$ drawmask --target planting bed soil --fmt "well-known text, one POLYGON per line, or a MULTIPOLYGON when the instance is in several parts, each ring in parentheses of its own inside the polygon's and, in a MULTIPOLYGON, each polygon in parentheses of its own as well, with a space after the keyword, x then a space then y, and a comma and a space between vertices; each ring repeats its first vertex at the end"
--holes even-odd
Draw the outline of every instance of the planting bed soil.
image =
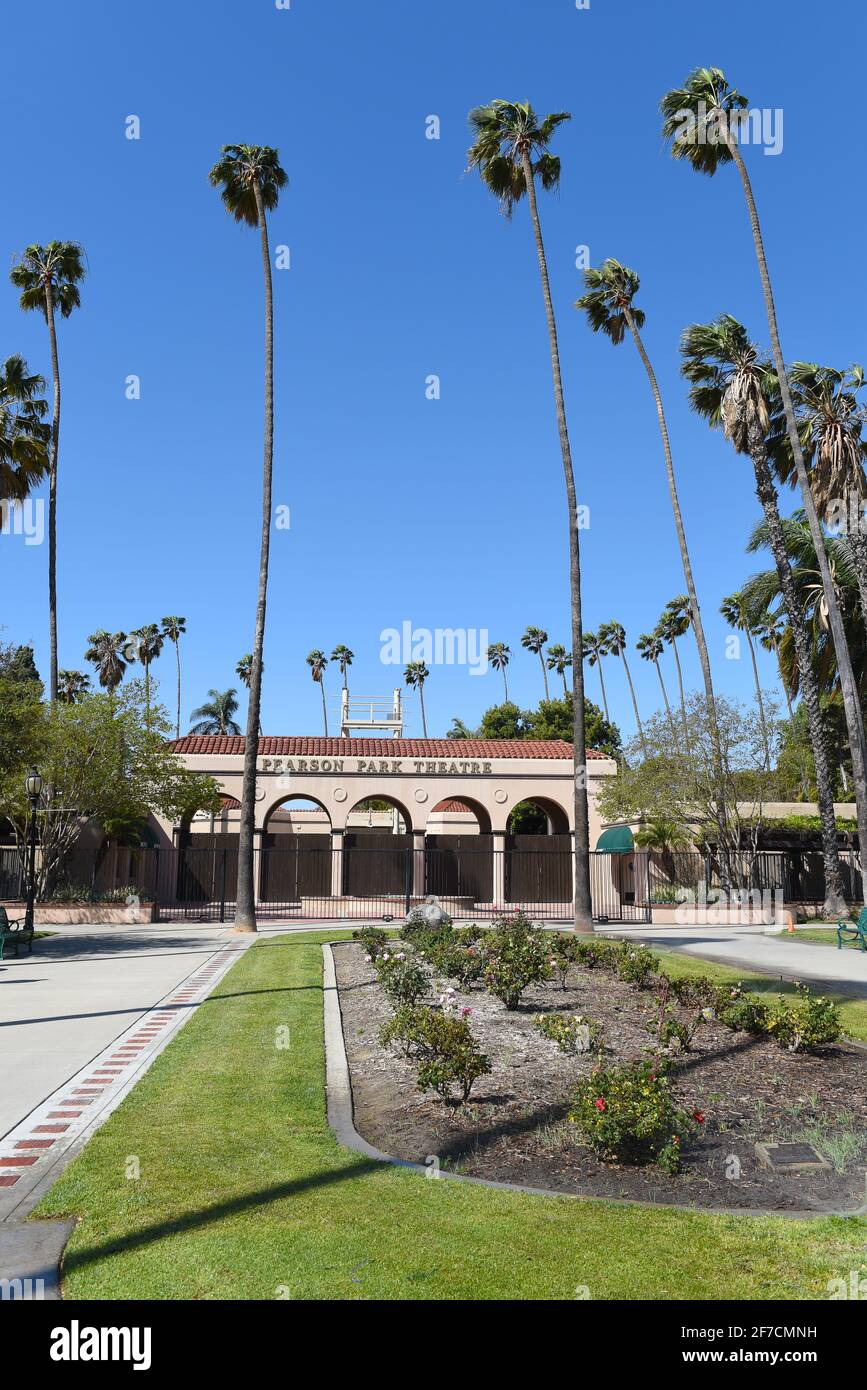
MULTIPOLYGON (((650 1054, 653 1040, 647 1029, 657 996, 595 969, 572 967, 565 992, 557 979, 526 989, 515 1012, 479 987, 457 992, 457 1006, 471 1008, 470 1026, 493 1071, 477 1080, 467 1104, 452 1104, 417 1089, 413 1064, 378 1044, 379 1029, 391 1016, 391 1007, 360 944, 348 943, 333 946, 357 1130, 367 1141, 395 1157, 422 1163, 435 1154, 443 1168, 473 1176, 582 1195, 736 1209, 847 1211, 864 1203, 867 1166, 867 1052, 842 1042, 813 1053, 788 1053, 772 1040, 732 1031, 714 1019, 700 1025, 690 1050, 675 1057, 671 1085, 680 1106, 705 1113, 699 1133, 684 1138, 682 1171, 672 1176, 656 1166, 642 1167, 603 1161, 578 1142, 567 1118, 574 1082, 594 1069, 595 1055, 564 1055, 532 1025, 539 1013, 582 1014, 605 1026, 606 1064, 621 1064, 650 1054), (762 1166, 754 1150, 756 1142, 811 1142, 832 1166, 826 1170, 782 1173, 762 1166)), ((435 979, 434 1004, 450 981, 435 979)))

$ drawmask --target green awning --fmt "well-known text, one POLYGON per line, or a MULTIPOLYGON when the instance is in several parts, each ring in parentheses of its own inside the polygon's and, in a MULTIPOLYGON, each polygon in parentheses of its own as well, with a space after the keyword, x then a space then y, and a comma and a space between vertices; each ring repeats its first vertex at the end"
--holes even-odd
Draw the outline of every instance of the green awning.
POLYGON ((597 841, 596 850, 609 853, 631 853, 634 849, 634 843, 631 829, 627 826, 616 826, 604 830, 597 841))

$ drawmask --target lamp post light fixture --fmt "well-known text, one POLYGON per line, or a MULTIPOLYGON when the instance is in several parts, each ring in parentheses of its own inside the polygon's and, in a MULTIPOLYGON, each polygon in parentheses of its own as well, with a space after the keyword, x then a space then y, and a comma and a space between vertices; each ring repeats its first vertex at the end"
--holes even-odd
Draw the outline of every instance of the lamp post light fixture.
POLYGON ((36 844, 37 812, 44 784, 44 780, 36 768, 32 767, 25 780, 25 789, 30 802, 31 812, 29 842, 29 855, 27 885, 27 898, 25 918, 26 929, 32 930, 34 923, 34 908, 36 884, 36 844))

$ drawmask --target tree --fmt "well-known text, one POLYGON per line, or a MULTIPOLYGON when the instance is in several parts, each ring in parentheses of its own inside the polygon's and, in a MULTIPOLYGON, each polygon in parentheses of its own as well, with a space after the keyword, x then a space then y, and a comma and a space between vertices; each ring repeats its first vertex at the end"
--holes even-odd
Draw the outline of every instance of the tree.
POLYGON ((686 736, 686 715, 683 677, 676 640, 688 632, 692 623, 691 604, 687 595, 678 595, 667 604, 657 624, 656 631, 665 643, 671 646, 675 661, 678 683, 680 705, 685 736, 686 736))
POLYGON ((33 683, 38 686, 40 698, 43 692, 43 685, 35 663, 33 647, 28 645, 0 644, 0 677, 15 681, 33 683))
MULTIPOLYGON (((562 698, 541 702, 537 710, 524 712, 522 737, 527 739, 571 741, 572 722, 573 718, 571 693, 562 698)), ((590 701, 585 701, 584 717, 588 747, 614 758, 621 754, 621 739, 618 727, 605 718, 601 709, 590 701)))
POLYGON ((24 358, 17 354, 9 357, 0 366, 0 502, 22 502, 43 479, 50 463, 49 444, 52 429, 43 421, 48 407, 42 395, 46 383, 42 376, 30 373, 24 358))
MULTIPOLYGON (((470 121, 475 138, 468 155, 469 168, 477 168, 485 185, 499 201, 507 217, 511 217, 515 205, 526 194, 536 248, 548 334, 554 397, 567 503, 570 566, 571 650, 575 654, 583 652, 579 523, 575 483, 562 384, 557 328, 536 196, 536 178, 546 192, 558 188, 561 162, 547 148, 557 128, 571 117, 565 112, 554 113, 539 121, 531 105, 498 100, 470 112, 470 121)), ((574 667, 574 708, 573 753, 575 845, 574 929, 592 932, 585 730, 582 723, 584 708, 583 662, 577 660, 574 667)))
POLYGON ((641 634, 636 643, 636 647, 642 659, 652 662, 656 670, 667 715, 671 718, 671 710, 659 662, 664 650, 664 645, 661 637, 657 631, 651 634, 641 634))
POLYGON ((172 642, 174 646, 176 655, 177 693, 176 706, 176 738, 180 737, 181 693, 181 668, 179 646, 179 639, 186 631, 186 618, 181 616, 168 616, 162 618, 162 637, 172 642))
POLYGON ((238 709, 237 691, 232 687, 222 692, 212 688, 208 692, 210 699, 192 711, 191 716, 192 723, 189 731, 191 735, 240 735, 240 725, 233 719, 238 709))
MULTIPOLYGON (((710 325, 693 325, 682 334, 682 372, 690 383, 690 405, 713 427, 721 427, 737 453, 751 457, 759 503, 762 507, 776 565, 781 590, 796 646, 804 699, 808 712, 816 762, 826 881, 826 909, 833 913, 844 903, 833 804, 833 785, 817 684, 813 670, 810 645, 787 554, 777 498, 768 460, 768 445, 776 403, 776 379, 770 364, 762 360, 742 325, 726 314, 710 325)), ((767 750, 769 730, 762 711, 762 726, 767 750)))
POLYGON ((327 711, 324 684, 324 675, 328 660, 322 650, 314 649, 306 656, 306 662, 311 669, 312 680, 319 684, 321 693, 324 728, 324 735, 328 737, 327 711))
POLYGON ((524 738, 530 714, 521 710, 513 701, 490 707, 483 715, 478 733, 479 738, 486 739, 511 740, 524 738))
MULTIPOLYGON (((243 656, 238 662, 235 669, 238 677, 249 693, 253 658, 251 652, 243 656)), ((263 732, 261 718, 258 727, 259 736, 261 737, 263 732)), ((264 663, 262 663, 261 670, 264 675, 264 663)))
POLYGON ((528 626, 521 638, 521 645, 529 651, 538 655, 543 676, 545 699, 549 699, 549 693, 545 655, 545 644, 549 638, 547 632, 534 626, 528 626))
POLYGON ((111 634, 106 630, 101 629, 88 637, 89 646, 85 652, 85 660, 94 665, 100 686, 112 693, 116 690, 122 679, 128 663, 123 655, 127 646, 127 635, 122 632, 111 634))
POLYGON ((347 675, 348 669, 352 664, 354 659, 354 653, 349 647, 343 644, 338 644, 333 650, 331 656, 331 661, 337 661, 342 679, 342 688, 348 690, 348 679, 347 675))
POLYGON ((20 292, 19 303, 22 310, 42 312, 48 325, 54 394, 50 446, 48 540, 50 663, 49 691, 52 702, 57 698, 58 665, 57 646, 57 593, 56 570, 57 544, 57 488, 61 401, 60 376, 55 317, 57 311, 66 319, 80 304, 79 285, 86 275, 82 247, 74 242, 51 241, 47 246, 31 244, 12 268, 9 279, 20 292))
POLYGON ((752 618, 743 593, 735 593, 723 599, 720 608, 721 615, 734 630, 743 632, 746 637, 750 654, 753 673, 757 704, 765 746, 766 760, 770 758, 769 744, 761 686, 753 637, 758 635, 758 630, 752 618))
POLYGON ((422 721, 423 735, 427 739, 426 720, 423 693, 423 686, 430 673, 424 661, 413 661, 408 663, 404 671, 405 683, 412 688, 418 689, 419 695, 422 721))
POLYGON ((209 175, 211 186, 220 187, 223 204, 237 222, 258 228, 264 281, 264 316, 265 338, 264 365, 265 395, 261 534, 258 591, 245 742, 238 851, 235 930, 247 933, 256 932, 254 880, 254 834, 257 758, 260 721, 261 687, 268 579, 272 492, 274 415, 273 402, 273 374, 274 364, 272 278, 266 213, 277 207, 280 189, 288 182, 275 148, 250 145, 227 145, 209 175))
MULTIPOLYGON (((758 617, 753 618, 755 633, 763 649, 773 653, 777 664, 779 678, 786 702, 790 724, 794 719, 794 711, 788 682, 783 673, 780 654, 780 646, 787 627, 781 614, 770 612, 766 607, 758 617)), ((801 792, 805 800, 811 799, 806 768, 802 762, 800 772, 801 792)), ((806 719, 801 721, 806 731, 806 719)), ((744 602, 748 604, 748 598, 744 595, 744 602)))
MULTIPOLYGON (((740 149, 738 135, 742 112, 750 106, 748 98, 729 85, 721 69, 698 68, 689 75, 683 88, 669 92, 662 100, 663 136, 672 140, 671 150, 674 157, 686 159, 697 171, 713 176, 722 164, 733 162, 739 175, 747 207, 766 312, 773 360, 789 442, 806 517, 816 550, 829 625, 836 654, 850 746, 860 843, 867 846, 867 738, 845 628, 824 546, 821 524, 811 489, 779 333, 775 305, 762 234, 751 183, 740 149)), ((862 856, 862 873, 867 897, 867 856, 862 856)))
MULTIPOLYGON (((599 269, 589 268, 584 273, 586 292, 576 303, 575 308, 584 311, 594 332, 602 331, 615 346, 621 343, 628 329, 647 375, 655 405, 663 451, 669 495, 687 592, 689 615, 698 650, 712 734, 714 726, 714 691, 709 657, 679 499, 668 430, 661 394, 653 367, 639 332, 646 322, 646 314, 633 303, 641 283, 638 274, 614 260, 608 258, 599 269)), ((681 681, 681 703, 683 707, 683 694, 681 681)), ((722 766, 718 757, 720 776, 722 766)))
POLYGON ((693 840, 687 825, 679 821, 660 817, 649 820, 634 834, 634 843, 637 848, 659 855, 663 871, 670 882, 674 882, 677 873, 674 855, 677 850, 687 851, 693 849, 693 840))
POLYGON ((90 679, 85 673, 75 670, 60 670, 58 685, 58 700, 65 704, 75 704, 90 693, 90 679))
POLYGON ((469 726, 458 716, 453 716, 452 727, 446 732, 446 737, 450 739, 461 740, 469 740, 482 737, 480 731, 473 729, 469 726))
POLYGON ((564 689, 564 695, 568 697, 569 691, 565 673, 567 669, 572 666, 572 654, 567 652, 563 644, 558 643, 549 645, 546 664, 548 669, 556 671, 562 677, 564 689))
POLYGON ((625 670, 639 736, 639 740, 643 740, 643 728, 633 683, 626 656, 626 635, 625 630, 621 624, 613 621, 601 626, 599 630, 599 637, 605 644, 609 652, 615 656, 620 656, 625 670))
POLYGON ((606 721, 609 717, 606 691, 602 666, 602 658, 609 653, 607 643, 600 634, 584 631, 583 657, 591 667, 598 664, 603 705, 606 721))
POLYGON ((147 717, 149 715, 151 699, 150 666, 160 655, 164 644, 165 635, 155 623, 150 623, 136 630, 131 630, 128 636, 128 650, 130 654, 129 660, 138 659, 144 668, 145 709, 147 717))
POLYGON ((506 671, 511 658, 511 648, 502 641, 489 646, 487 650, 487 657, 492 666, 502 674, 504 685, 504 697, 507 704, 509 701, 509 697, 506 671))

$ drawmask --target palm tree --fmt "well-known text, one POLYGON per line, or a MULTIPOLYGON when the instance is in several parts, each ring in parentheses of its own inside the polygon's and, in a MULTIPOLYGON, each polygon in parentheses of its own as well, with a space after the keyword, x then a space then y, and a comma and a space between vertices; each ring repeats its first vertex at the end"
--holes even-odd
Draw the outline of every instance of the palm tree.
POLYGON ((626 633, 624 627, 618 623, 613 621, 601 626, 599 630, 599 637, 605 644, 610 654, 621 657, 624 667, 630 692, 639 738, 646 757, 648 752, 634 687, 626 656, 626 633))
POLYGON ((90 691, 90 679, 88 675, 80 671, 74 670, 59 670, 58 697, 59 702, 70 705, 78 703, 90 691))
POLYGON ((85 652, 85 660, 94 665, 100 686, 106 689, 113 694, 123 677, 127 664, 123 654, 127 646, 127 635, 122 632, 111 634, 106 630, 101 629, 87 638, 89 646, 85 652))
POLYGON ((162 618, 162 636, 174 644, 176 655, 177 688, 176 723, 176 737, 180 737, 181 691, 181 669, 179 649, 179 639, 186 631, 186 618, 179 616, 168 616, 162 618))
MULTIPOLYGON (((249 693, 251 679, 253 659, 252 654, 248 653, 241 658, 236 665, 236 674, 249 693)), ((263 732, 262 725, 260 716, 258 727, 258 733, 261 738, 263 732)), ((261 670, 264 675, 264 663, 262 663, 261 670)))
POLYGON ((404 675, 406 684, 412 688, 417 688, 419 693, 423 732, 423 736, 427 738, 426 720, 423 693, 423 686, 430 673, 428 668, 423 661, 411 661, 405 668, 404 675))
POLYGON ((146 719, 150 719, 150 667, 153 661, 158 658, 164 645, 165 636, 156 623, 149 623, 139 629, 130 631, 128 645, 130 655, 128 659, 140 661, 144 668, 145 682, 145 697, 146 719))
POLYGON ((329 660, 321 650, 314 649, 306 656, 306 662, 311 669, 311 674, 314 681, 320 685, 324 726, 324 735, 328 737, 327 711, 324 684, 324 672, 329 660))
POLYGON ((645 823, 634 835, 634 842, 637 848, 659 854, 663 870, 670 883, 676 879, 676 862, 674 858, 675 851, 692 849, 693 839, 684 826, 674 820, 658 817, 645 823))
POLYGON ((0 367, 0 501, 22 502, 42 479, 49 467, 50 457, 48 445, 52 429, 44 421, 48 403, 41 397, 46 383, 42 376, 30 373, 26 362, 19 354, 8 357, 0 367))
POLYGON ((339 643, 333 650, 331 656, 331 660, 338 663, 342 679, 342 688, 348 690, 348 681, 347 674, 348 668, 352 665, 354 658, 354 652, 347 646, 339 643))
POLYGON ((655 632, 651 634, 641 634, 636 643, 636 647, 642 658, 653 663, 658 677, 666 711, 670 721, 672 720, 672 714, 659 662, 664 650, 664 643, 659 633, 655 632))
POLYGON ((602 331, 615 346, 621 343, 628 329, 646 372, 654 400, 665 462, 667 482, 689 605, 689 613, 698 651, 703 679, 717 785, 717 814, 722 825, 725 819, 724 774, 710 662, 677 489, 668 429, 661 394, 653 367, 640 334, 647 315, 633 303, 641 282, 638 275, 615 260, 607 259, 599 269, 589 268, 584 274, 586 293, 576 301, 575 307, 584 311, 594 332, 602 331))
MULTIPOLYGON (((470 121, 475 137, 468 155, 469 167, 477 167, 485 186, 495 195, 509 218, 516 204, 526 193, 536 247, 548 333, 554 397, 567 501, 570 566, 571 650, 576 654, 584 651, 582 628, 580 552, 576 490, 562 384, 557 330, 536 196, 536 177, 545 191, 558 188, 561 162, 549 152, 549 143, 557 128, 571 117, 565 112, 553 113, 540 122, 529 103, 518 104, 498 100, 470 112, 470 121)), ((575 855, 574 929, 592 933, 592 910, 590 889, 589 818, 587 791, 584 681, 582 661, 575 661, 573 688, 573 744, 575 855)))
POLYGON ((565 673, 567 668, 572 667, 572 655, 560 643, 549 646, 547 657, 547 668, 555 671, 562 677, 564 689, 564 696, 568 698, 569 692, 565 673))
POLYGON ((545 644, 549 638, 547 632, 534 626, 528 626, 521 639, 522 646, 531 652, 537 654, 539 658, 543 676, 545 695, 545 701, 550 700, 545 659, 545 644))
POLYGON ((503 674, 505 702, 509 703, 509 696, 506 672, 511 656, 511 648, 502 641, 488 646, 487 657, 492 666, 503 674))
POLYGON ((247 933, 256 932, 254 880, 254 835, 256 779, 264 638, 267 596, 272 498, 273 447, 273 307, 271 265, 266 214, 277 206, 280 190, 288 182, 275 148, 250 145, 227 145, 209 175, 211 186, 220 187, 223 204, 236 221, 258 228, 264 281, 264 381, 265 385, 262 514, 258 591, 245 741, 238 852, 235 930, 247 933))
POLYGON ((803 505, 815 548, 838 668, 852 762, 865 893, 867 897, 867 823, 867 739, 841 610, 837 599, 824 545, 821 524, 811 489, 780 339, 775 306, 759 219, 750 180, 738 143, 739 113, 749 107, 749 98, 730 87, 721 69, 697 68, 689 75, 683 88, 669 92, 662 100, 663 134, 672 140, 672 155, 687 159, 697 171, 713 175, 722 164, 733 162, 738 172, 748 210, 767 319, 773 359, 785 422, 803 505))
POLYGON ((82 247, 76 243, 53 241, 46 246, 35 244, 28 246, 10 272, 11 282, 21 291, 19 301, 22 310, 43 312, 48 327, 52 368, 54 398, 49 467, 48 561, 50 654, 50 700, 56 700, 58 683, 56 558, 57 554, 57 481, 61 403, 60 373, 56 333, 55 314, 58 310, 65 319, 81 304, 78 286, 85 277, 82 247))
POLYGON ((610 653, 607 644, 600 634, 585 631, 583 637, 583 656, 591 667, 598 664, 602 698, 606 722, 610 722, 602 664, 602 658, 610 653))
MULTIPOLYGON (((758 615, 753 618, 754 630, 760 644, 764 650, 772 652, 776 660, 780 682, 784 695, 790 722, 794 719, 794 710, 788 681, 783 671, 781 657, 781 646, 786 630, 786 625, 782 616, 766 608, 758 615)), ((806 768, 802 765, 800 769, 801 789, 805 801, 810 800, 810 792, 806 768)), ((742 590, 743 602, 749 607, 749 595, 742 590)))
POLYGON ((739 592, 722 599, 719 612, 732 629, 743 632, 746 637, 751 658, 755 690, 763 742, 766 769, 770 769, 771 759, 768 729, 753 637, 759 635, 757 627, 752 620, 749 608, 743 593, 739 592))
POLYGON ((221 692, 213 688, 208 691, 210 699, 192 711, 190 717, 193 722, 189 731, 190 735, 240 735, 241 729, 234 717, 238 709, 237 691, 233 688, 221 692))
POLYGON ((667 604, 657 624, 656 631, 664 642, 671 646, 675 661, 679 691, 679 696, 686 746, 689 747, 689 729, 686 711, 683 678, 677 645, 677 639, 689 631, 692 621, 691 603, 687 595, 678 595, 667 604))
POLYGON ((750 456, 755 476, 757 496, 763 510, 782 595, 796 647, 799 672, 815 760, 826 879, 826 911, 839 911, 844 901, 840 871, 833 797, 833 788, 826 732, 807 630, 791 570, 768 457, 768 441, 774 429, 773 415, 779 414, 776 377, 769 363, 762 360, 742 325, 726 314, 710 325, 693 325, 684 332, 681 345, 683 375, 690 381, 690 404, 713 427, 721 427, 738 453, 750 456))

